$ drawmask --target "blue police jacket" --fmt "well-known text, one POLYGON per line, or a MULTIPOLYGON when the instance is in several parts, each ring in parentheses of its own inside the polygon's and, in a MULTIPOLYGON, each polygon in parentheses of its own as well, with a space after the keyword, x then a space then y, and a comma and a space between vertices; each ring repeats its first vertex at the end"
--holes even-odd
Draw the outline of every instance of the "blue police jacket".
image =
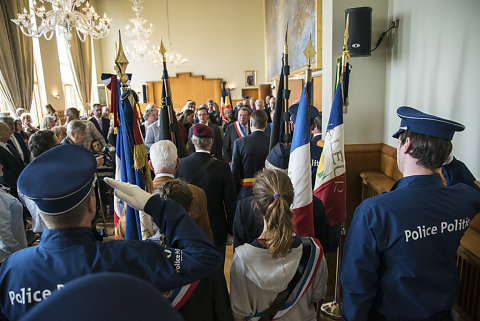
POLYGON ((468 226, 469 221, 480 211, 480 193, 465 184, 450 186, 443 185, 439 174, 404 177, 396 182, 391 191, 363 201, 356 210, 345 243, 341 275, 343 294, 344 320, 369 320, 368 313, 373 311, 387 317, 410 320, 424 319, 444 311, 448 311, 456 303, 459 293, 459 279, 456 266, 456 254, 460 239, 468 226))
POLYGON ((10 256, 0 267, 0 299, 1 309, 0 319, 17 320, 37 303, 47 298, 55 291, 62 288, 66 283, 84 275, 100 272, 120 272, 139 277, 161 291, 167 291, 206 277, 222 265, 223 257, 196 224, 177 203, 154 196, 145 205, 145 212, 150 213, 153 220, 165 234, 172 248, 165 248, 151 241, 111 241, 102 244, 96 240, 91 229, 84 227, 43 231, 40 245, 19 251, 10 256))

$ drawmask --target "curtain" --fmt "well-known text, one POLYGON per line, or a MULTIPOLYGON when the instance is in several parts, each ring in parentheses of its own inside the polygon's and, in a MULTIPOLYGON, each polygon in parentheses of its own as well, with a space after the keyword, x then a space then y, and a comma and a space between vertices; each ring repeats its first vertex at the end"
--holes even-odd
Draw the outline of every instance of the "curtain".
POLYGON ((32 101, 34 81, 34 67, 33 44, 31 37, 24 36, 19 27, 9 19, 17 18, 17 13, 23 11, 23 8, 29 8, 29 0, 10 0, 8 1, 0 1, 0 91, 6 100, 11 111, 15 112, 16 108, 30 109, 32 101))
POLYGON ((87 36, 85 42, 81 42, 81 41, 76 34, 76 32, 72 32, 72 37, 70 41, 70 63, 74 76, 75 86, 83 106, 84 115, 90 109, 92 86, 92 41, 90 36, 87 36))

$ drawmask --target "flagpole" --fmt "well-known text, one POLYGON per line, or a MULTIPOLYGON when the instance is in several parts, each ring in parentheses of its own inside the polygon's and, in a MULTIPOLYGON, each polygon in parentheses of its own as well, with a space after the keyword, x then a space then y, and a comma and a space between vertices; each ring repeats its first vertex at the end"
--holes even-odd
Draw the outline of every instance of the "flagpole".
MULTIPOLYGON (((167 108, 169 123, 169 129, 172 143, 173 142, 176 146, 176 140, 174 126, 173 117, 173 108, 171 105, 171 101, 170 88, 169 81, 167 77, 162 77, 164 78, 162 84, 164 88, 165 92, 165 102, 164 102, 167 108)), ((165 76, 167 69, 166 64, 166 60, 165 56, 166 50, 163 44, 162 40, 161 43, 159 50, 160 55, 161 54, 164 74, 165 76)))
POLYGON ((307 119, 311 119, 310 118, 309 112, 311 103, 310 100, 311 99, 309 89, 309 85, 312 81, 312 75, 311 64, 312 60, 316 53, 311 39, 311 35, 310 33, 310 38, 306 48, 305 47, 304 53, 306 57, 307 61, 306 80, 306 87, 305 91, 307 99, 307 115, 308 115, 307 119))
MULTIPOLYGON (((285 35, 284 52, 283 66, 284 72, 284 90, 283 99, 284 97, 283 105, 284 115, 288 115, 289 103, 289 97, 288 80, 290 72, 288 62, 288 21, 287 23, 285 35)), ((290 125, 290 119, 284 119, 284 143, 291 144, 292 137, 291 133, 292 133, 290 125)))
MULTIPOLYGON (((340 293, 340 272, 342 261, 342 241, 340 241, 339 247, 337 248, 336 261, 335 288, 335 292, 333 301, 326 302, 321 305, 321 312, 329 318, 335 320, 341 320, 343 315, 343 304, 342 299, 340 293)), ((349 14, 347 14, 345 30, 344 35, 344 40, 342 56, 341 61, 341 71, 340 76, 338 80, 341 86, 340 89, 342 94, 342 98, 343 112, 346 113, 346 106, 344 105, 343 92, 343 77, 347 70, 347 61, 350 57, 348 53, 348 44, 347 46, 349 35, 349 14)), ((345 236, 345 230, 343 226, 341 228, 341 239, 345 236)))
POLYGON ((126 73, 126 69, 129 63, 129 62, 126 57, 123 49, 120 30, 119 31, 119 38, 118 51, 117 56, 115 60, 117 75, 118 75, 122 90, 126 90, 128 87, 127 83, 128 81, 128 76, 126 73))

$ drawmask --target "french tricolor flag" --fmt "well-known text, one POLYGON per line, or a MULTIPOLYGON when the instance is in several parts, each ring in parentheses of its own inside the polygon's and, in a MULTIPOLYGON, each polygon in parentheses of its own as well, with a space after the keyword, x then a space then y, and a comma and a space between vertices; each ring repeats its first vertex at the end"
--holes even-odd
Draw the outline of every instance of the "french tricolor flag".
POLYGON ((315 196, 322 200, 324 204, 327 218, 331 226, 340 224, 344 222, 346 217, 346 171, 344 147, 343 103, 341 81, 339 81, 335 93, 325 137, 324 149, 317 169, 314 193, 315 196))
POLYGON ((292 182, 294 189, 294 200, 292 206, 293 220, 297 230, 297 234, 304 236, 314 236, 313 219, 313 201, 311 177, 311 173, 310 138, 310 134, 307 95, 306 93, 311 84, 307 83, 303 90, 298 108, 292 142, 289 161, 288 174, 292 182))

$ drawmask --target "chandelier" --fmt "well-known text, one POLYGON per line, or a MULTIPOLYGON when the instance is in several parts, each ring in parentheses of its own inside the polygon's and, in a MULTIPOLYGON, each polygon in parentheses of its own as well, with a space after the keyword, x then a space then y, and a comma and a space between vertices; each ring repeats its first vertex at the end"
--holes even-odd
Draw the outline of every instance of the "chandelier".
POLYGON ((131 0, 133 3, 132 9, 135 13, 135 17, 129 19, 130 23, 126 27, 126 34, 130 41, 132 46, 126 46, 127 55, 133 60, 143 60, 150 52, 149 44, 150 40, 149 39, 153 32, 153 27, 151 23, 148 28, 145 25, 149 22, 141 16, 144 7, 141 6, 142 0, 131 0))
POLYGON ((44 6, 36 7, 36 0, 33 0, 33 6, 30 13, 24 8, 23 13, 18 13, 17 18, 11 20, 19 26, 21 30, 26 36, 33 37, 39 37, 44 36, 47 40, 51 39, 57 27, 69 44, 72 37, 72 28, 75 28, 77 35, 83 43, 88 35, 94 39, 98 39, 107 36, 111 26, 111 20, 104 14, 102 18, 96 13, 94 8, 88 2, 80 9, 84 12, 78 11, 86 0, 39 0, 42 4, 46 2, 51 3, 52 9, 47 12, 44 6), (40 25, 36 25, 36 16, 41 19, 40 25))
MULTIPOLYGON (((166 62, 175 66, 179 66, 184 65, 188 63, 188 59, 180 53, 173 50, 172 48, 172 44, 168 39, 165 43, 166 52, 165 55, 166 62)), ((153 63, 161 65, 162 63, 162 56, 160 52, 160 47, 158 44, 157 46, 153 46, 153 63)))
MULTIPOLYGON (((151 23, 147 28, 148 21, 142 17, 143 8, 141 5, 144 0, 130 0, 133 4, 132 9, 135 13, 135 17, 130 19, 130 23, 126 27, 126 33, 131 45, 126 47, 127 56, 132 60, 143 60, 148 57, 152 59, 154 64, 162 65, 162 56, 159 52, 160 45, 154 45, 150 46, 150 38, 154 30, 154 29, 151 23)), ((177 66, 188 64, 188 59, 180 53, 174 50, 171 41, 167 40, 165 46, 167 51, 165 55, 166 62, 172 65, 177 66)), ((168 39, 170 38, 169 25, 168 0, 166 2, 166 13, 167 31, 168 39)))

